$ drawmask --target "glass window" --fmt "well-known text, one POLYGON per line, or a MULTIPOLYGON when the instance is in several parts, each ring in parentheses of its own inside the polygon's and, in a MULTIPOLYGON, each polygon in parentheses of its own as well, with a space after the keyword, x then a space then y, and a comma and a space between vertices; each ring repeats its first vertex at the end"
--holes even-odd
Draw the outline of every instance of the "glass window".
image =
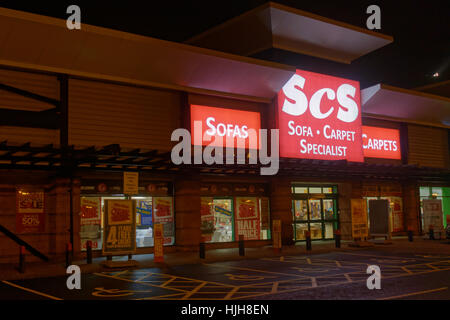
POLYGON ((321 200, 319 199, 310 199, 309 202, 309 207, 310 219, 313 220, 318 220, 322 219, 321 212, 321 200))
POLYGON ((308 220, 308 215, 307 200, 294 200, 294 208, 295 220, 308 220))
POLYGON ((244 240, 259 240, 260 236, 260 220, 258 206, 257 198, 249 197, 236 197, 236 235, 244 235, 244 240))
POLYGON ((309 193, 314 194, 321 194, 322 192, 322 188, 320 187, 310 187, 309 189, 309 193))
POLYGON ((432 196, 435 197, 442 197, 442 188, 438 188, 434 187, 432 189, 432 196))
POLYGON ((308 192, 308 188, 306 187, 294 187, 294 193, 299 194, 307 194, 308 192))
POLYGON ((153 197, 152 202, 153 200, 153 224, 163 224, 164 245, 173 245, 175 240, 175 228, 174 224, 173 201, 173 197, 153 197))
POLYGON ((229 242, 233 241, 233 203, 232 199, 213 199, 214 221, 214 232, 209 242, 229 242))
POLYGON ((307 223, 301 223, 297 224, 294 224, 294 228, 295 238, 297 240, 305 240, 305 231, 308 231, 308 227, 307 223))
POLYGON ((95 250, 102 249, 102 203, 100 197, 81 197, 81 209, 80 230, 81 250, 84 251, 86 250, 86 242, 90 240, 92 243, 92 249, 95 250))
POLYGON ((334 200, 332 199, 323 199, 324 215, 324 219, 327 220, 331 220, 335 219, 334 208, 334 200))
POLYGON ((324 225, 324 232, 325 230, 324 238, 327 239, 333 239, 334 235, 334 232, 333 223, 329 222, 325 222, 324 225))
POLYGON ((140 198, 136 200, 136 243, 137 247, 150 247, 154 246, 153 231, 153 222, 152 197, 146 198, 140 198))
POLYGON ((429 197, 430 195, 430 188, 428 187, 420 187, 420 196, 423 197, 429 197))
POLYGON ((333 188, 331 187, 323 187, 325 188, 321 188, 323 189, 323 193, 326 194, 332 194, 333 192, 333 188))
POLYGON ((322 239, 322 223, 310 223, 311 240, 312 239, 322 239))

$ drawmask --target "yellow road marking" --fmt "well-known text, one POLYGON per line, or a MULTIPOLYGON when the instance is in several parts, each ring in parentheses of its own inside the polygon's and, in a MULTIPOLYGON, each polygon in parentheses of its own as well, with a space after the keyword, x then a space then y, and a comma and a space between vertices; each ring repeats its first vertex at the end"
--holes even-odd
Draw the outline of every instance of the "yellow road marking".
POLYGON ((272 285, 271 293, 276 293, 278 290, 279 282, 274 282, 273 287, 272 285))
POLYGON ((281 262, 284 262, 284 256, 281 256, 280 259, 281 262))
POLYGON ((439 270, 439 268, 435 266, 434 266, 430 263, 429 263, 425 265, 435 270, 439 270))
POLYGON ((8 281, 1 281, 4 283, 9 285, 23 290, 26 291, 42 296, 46 297, 53 300, 63 300, 63 299, 52 296, 35 290, 20 286, 16 284, 12 283, 8 281))
POLYGON ((176 277, 172 277, 172 278, 168 280, 161 285, 161 287, 164 287, 168 285, 168 284, 176 279, 176 277))
POLYGON ((255 272, 272 274, 283 275, 287 275, 293 277, 302 277, 297 275, 299 274, 295 274, 276 272, 268 271, 255 269, 242 267, 238 267, 225 265, 219 264, 209 264, 203 263, 203 265, 213 266, 223 268, 228 268, 242 270, 247 271, 251 271, 255 272))
MULTIPOLYGON (((450 268, 446 268, 448 269, 432 270, 411 274, 403 274, 386 277, 386 279, 389 279, 401 277, 414 276, 420 274, 424 274, 434 272, 445 271, 450 270, 450 268)), ((303 287, 299 288, 291 289, 280 291, 280 293, 286 293, 300 291, 304 290, 311 289, 311 287, 303 287)), ((336 282, 338 283, 333 283, 322 285, 321 285, 316 286, 319 288, 328 287, 345 284, 347 282, 336 282)), ((253 297, 257 297, 267 295, 271 293, 259 293, 261 294, 256 294, 242 297, 234 298, 232 299, 241 299, 253 297)), ((360 282, 364 282, 368 279, 363 279, 352 281, 354 283, 360 282)))
POLYGON ((149 273, 135 280, 137 281, 141 281, 146 278, 152 275, 152 273, 149 273))
POLYGON ((416 295, 425 294, 439 291, 443 291, 448 289, 448 287, 443 287, 441 288, 440 288, 429 290, 422 291, 405 294, 396 296, 379 298, 376 300, 387 300, 394 299, 411 296, 416 295))
POLYGON ((344 254, 360 256, 366 257, 379 258, 389 259, 390 258, 395 258, 392 260, 401 259, 406 260, 404 259, 411 260, 418 260, 415 258, 409 258, 394 256, 382 256, 367 254, 356 253, 346 252, 339 252, 340 254, 344 254))
POLYGON ((353 281, 349 275, 350 274, 346 273, 344 275, 348 282, 353 282, 353 281))
POLYGON ((306 258, 306 260, 308 264, 312 264, 311 261, 311 259, 310 258, 306 258))
POLYGON ((239 290, 240 287, 237 286, 233 288, 224 298, 224 300, 227 300, 231 298, 235 292, 239 290))
POLYGON ((162 298, 171 297, 180 296, 184 294, 185 293, 174 293, 176 294, 172 294, 157 296, 155 296, 143 298, 134 299, 137 300, 147 300, 158 299, 162 298))
MULTIPOLYGON (((129 282, 142 284, 148 286, 161 288, 161 286, 160 285, 156 285, 146 282, 142 282, 134 280, 126 279, 109 275, 98 273, 94 273, 95 275, 100 276, 111 278, 118 280, 125 281, 129 282)), ((178 289, 174 288, 170 288, 170 290, 180 291, 182 292, 186 292, 186 290, 178 289)))
MULTIPOLYGON (((207 281, 209 285, 210 284, 215 284, 219 286, 235 287, 234 286, 236 285, 231 285, 229 284, 217 282, 211 281, 207 281)), ((174 276, 178 279, 183 279, 196 282, 203 282, 206 280, 201 280, 197 279, 189 278, 181 276, 174 276)), ((154 274, 167 276, 171 277, 174 275, 166 274, 154 273, 154 274)))
MULTIPOLYGON (((204 282, 199 285, 194 289, 187 293, 186 294, 181 300, 185 300, 197 292, 208 283, 206 281, 204 282)), ((212 292, 207 292, 210 293, 212 292)))
POLYGON ((400 268, 402 269, 402 270, 408 273, 412 274, 413 272, 411 270, 407 269, 408 268, 404 266, 400 268))
POLYGON ((339 261, 335 260, 335 262, 337 266, 338 267, 342 267, 341 263, 339 261))

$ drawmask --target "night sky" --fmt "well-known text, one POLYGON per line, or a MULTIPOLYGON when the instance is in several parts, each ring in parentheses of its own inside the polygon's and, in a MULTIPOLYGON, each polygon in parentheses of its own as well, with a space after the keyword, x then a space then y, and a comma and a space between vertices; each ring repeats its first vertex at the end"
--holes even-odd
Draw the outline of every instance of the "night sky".
MULTIPOLYGON (((373 3, 381 7, 381 28, 380 32, 394 37, 394 43, 373 52, 356 60, 350 65, 342 64, 277 50, 272 50, 254 55, 258 58, 272 60, 313 71, 346 77, 360 81, 362 88, 378 83, 383 83, 406 88, 413 88, 450 79, 449 73, 450 55, 450 8, 449 1, 343 1, 311 0, 307 1, 295 0, 288 1, 278 0, 276 2, 364 28, 367 20, 366 8, 373 3), (437 72, 441 75, 438 77, 431 76, 437 72)), ((93 1, 62 0, 54 1, 42 1, 0 0, 0 6, 65 19, 67 18, 66 9, 71 4, 79 5, 82 12, 82 23, 90 24, 177 42, 181 42, 210 28, 267 2, 263 0, 168 1, 93 1)))

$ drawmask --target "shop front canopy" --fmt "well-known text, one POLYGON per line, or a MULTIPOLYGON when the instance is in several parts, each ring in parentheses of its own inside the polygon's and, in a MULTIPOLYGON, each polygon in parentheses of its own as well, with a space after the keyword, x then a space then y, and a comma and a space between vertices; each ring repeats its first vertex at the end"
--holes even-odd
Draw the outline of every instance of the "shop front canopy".
POLYGON ((427 125, 438 127, 450 128, 450 98, 435 95, 427 93, 399 88, 382 84, 378 84, 371 87, 361 90, 361 95, 362 111, 364 116, 369 117, 427 125))
POLYGON ((294 67, 197 47, 118 31, 81 23, 81 30, 69 30, 64 20, 2 8, 0 8, 0 65, 24 69, 29 69, 46 72, 66 74, 77 77, 89 78, 207 94, 266 102, 270 102, 295 72, 294 67))
POLYGON ((393 42, 392 37, 337 21, 307 12, 275 3, 269 2, 192 38, 186 42, 201 47, 248 56, 272 48, 279 49, 344 63, 349 63, 358 58, 393 42))

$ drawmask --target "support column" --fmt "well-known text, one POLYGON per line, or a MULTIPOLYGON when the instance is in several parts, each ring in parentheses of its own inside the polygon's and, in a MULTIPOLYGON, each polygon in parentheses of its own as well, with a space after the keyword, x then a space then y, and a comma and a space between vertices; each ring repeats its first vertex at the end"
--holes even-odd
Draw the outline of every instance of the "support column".
POLYGON ((187 177, 182 180, 175 181, 175 203, 176 243, 177 249, 183 251, 194 251, 198 250, 201 236, 200 225, 201 227, 200 202, 200 181, 194 177, 187 177))
POLYGON ((416 183, 412 182, 406 182, 403 186, 403 194, 404 198, 403 200, 404 216, 406 229, 407 231, 410 227, 416 235, 421 232, 420 209, 420 202, 419 189, 416 183))
POLYGON ((353 188, 351 183, 342 183, 338 185, 338 198, 339 222, 341 233, 341 239, 346 240, 352 240, 352 229, 351 206, 351 200, 352 196, 354 196, 352 192, 353 188))
POLYGON ((278 178, 274 178, 271 182, 270 205, 271 220, 281 220, 282 228, 282 245, 294 245, 293 234, 293 225, 292 206, 291 183, 289 179, 278 178))
POLYGON ((58 259, 64 256, 66 245, 70 240, 70 184, 70 179, 66 178, 58 178, 54 180, 52 189, 49 193, 48 229, 49 249, 49 254, 58 259))

